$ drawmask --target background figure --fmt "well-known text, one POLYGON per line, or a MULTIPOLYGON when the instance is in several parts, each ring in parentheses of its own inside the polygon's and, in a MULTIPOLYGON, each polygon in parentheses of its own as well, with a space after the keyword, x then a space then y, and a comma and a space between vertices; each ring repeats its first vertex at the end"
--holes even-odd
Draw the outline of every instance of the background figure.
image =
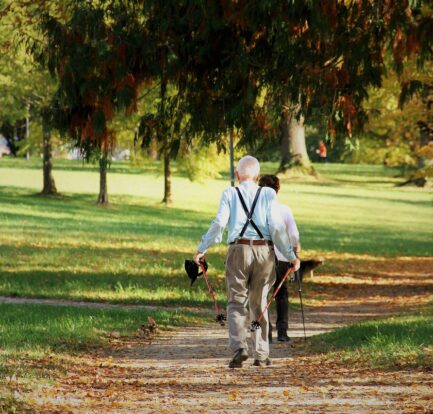
POLYGON ((319 147, 317 151, 316 152, 318 153, 320 162, 327 162, 327 148, 323 140, 320 140, 319 143, 319 147))
MULTIPOLYGON (((289 308, 288 303, 288 281, 286 279, 275 297, 277 309, 277 319, 276 324, 278 341, 285 342, 290 340, 287 334, 288 326, 288 312, 289 308)), ((299 232, 292 213, 291 209, 287 206, 279 203, 279 208, 285 228, 296 255, 299 254, 301 247, 300 248, 299 232)), ((274 290, 279 285, 290 265, 276 247, 275 249, 276 259, 276 281, 274 285, 274 290)), ((278 194, 280 187, 279 177, 273 175, 264 175, 259 182, 260 186, 273 188, 278 194)), ((272 326, 270 321, 269 332, 269 342, 272 342, 272 326)))

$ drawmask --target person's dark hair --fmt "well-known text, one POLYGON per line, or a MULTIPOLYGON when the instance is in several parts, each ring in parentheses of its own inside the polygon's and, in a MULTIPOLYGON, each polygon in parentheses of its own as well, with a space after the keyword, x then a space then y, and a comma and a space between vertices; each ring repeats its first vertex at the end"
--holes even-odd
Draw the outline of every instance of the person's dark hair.
POLYGON ((264 187, 268 187, 273 188, 278 194, 278 192, 280 188, 280 183, 279 178, 275 175, 265 175, 260 178, 259 182, 259 186, 264 187))

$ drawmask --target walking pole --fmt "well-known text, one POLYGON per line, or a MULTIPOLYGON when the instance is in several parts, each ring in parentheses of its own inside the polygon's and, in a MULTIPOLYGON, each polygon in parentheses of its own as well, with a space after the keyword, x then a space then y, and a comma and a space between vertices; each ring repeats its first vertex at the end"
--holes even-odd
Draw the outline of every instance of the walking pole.
POLYGON ((300 301, 301 311, 303 327, 304 335, 304 340, 306 340, 307 339, 306 334, 305 321, 304 317, 304 313, 302 297, 302 287, 300 274, 299 270, 295 272, 296 277, 298 281, 298 289, 300 301))
POLYGON ((216 321, 220 323, 221 326, 225 326, 226 317, 223 313, 220 308, 214 292, 212 288, 208 278, 206 269, 202 261, 198 261, 201 269, 208 288, 209 293, 214 301, 216 317, 216 321))
POLYGON ((250 331, 253 332, 259 329, 260 327, 260 322, 263 318, 270 305, 288 276, 293 270, 293 266, 290 266, 276 289, 275 289, 273 294, 271 298, 257 320, 252 321, 250 331))

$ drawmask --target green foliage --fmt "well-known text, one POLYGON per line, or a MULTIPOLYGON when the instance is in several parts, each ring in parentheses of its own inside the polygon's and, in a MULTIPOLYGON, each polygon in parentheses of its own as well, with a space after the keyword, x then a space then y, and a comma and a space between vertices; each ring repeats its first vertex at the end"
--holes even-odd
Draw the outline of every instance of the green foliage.
MULTIPOLYGON (((18 144, 18 156, 27 153, 40 153, 42 141, 42 127, 43 119, 49 112, 50 101, 57 87, 56 81, 50 77, 49 73, 35 63, 32 56, 26 53, 23 37, 23 30, 27 36, 37 41, 38 35, 33 19, 24 12, 21 2, 12 2, 6 1, 5 7, 8 13, 3 12, 0 22, 0 125, 5 124, 15 128, 20 125, 25 126, 24 118, 29 118, 29 136, 25 138, 24 133, 18 134, 22 139, 18 144)), ((60 145, 59 137, 55 135, 53 144, 60 145)))
POLYGON ((216 145, 212 144, 210 146, 200 147, 200 142, 197 142, 195 147, 193 141, 192 150, 182 156, 178 163, 179 171, 185 174, 191 180, 203 183, 210 179, 221 178, 220 172, 226 170, 229 164, 229 155, 224 153, 222 154, 218 152, 216 145))
POLYGON ((170 158, 176 158, 182 145, 187 148, 192 139, 187 127, 188 117, 180 108, 180 95, 178 90, 168 85, 166 78, 162 79, 158 94, 151 108, 140 117, 136 131, 135 140, 137 144, 139 140, 142 149, 149 148, 154 144, 158 148, 158 152, 170 158))
POLYGON ((232 127, 241 131, 241 145, 274 138, 282 105, 289 101, 306 116, 319 108, 329 121, 328 128, 330 137, 345 131, 349 135, 365 121, 365 113, 360 109, 370 86, 380 86, 385 73, 384 50, 391 50, 396 71, 401 73, 408 56, 415 56, 419 65, 431 59, 431 38, 428 34, 433 20, 429 2, 420 0, 416 4, 407 0, 386 5, 377 1, 345 2, 288 2, 269 1, 212 3, 202 0, 187 2, 120 2, 112 0, 101 2, 76 1, 66 19, 43 13, 40 23, 46 36, 41 47, 32 47, 32 53, 60 79, 53 120, 61 127, 70 131, 84 148, 112 145, 112 133, 101 115, 101 110, 108 123, 118 110, 135 111, 139 92, 143 86, 152 82, 166 82, 178 91, 178 112, 189 117, 188 128, 192 137, 199 133, 206 143, 213 142, 222 145, 222 134, 232 127))
POLYGON ((408 167, 412 167, 416 165, 416 161, 409 145, 403 142, 399 145, 393 145, 389 142, 373 138, 367 135, 357 137, 355 146, 342 153, 341 158, 346 162, 354 163, 377 164, 377 165, 381 164, 394 167, 398 167, 403 166, 408 167))
POLYGON ((433 87, 433 66, 427 63, 423 71, 417 71, 412 61, 402 74, 403 84, 403 89, 400 93, 400 82, 395 75, 390 74, 385 80, 381 89, 372 89, 369 94, 369 98, 364 105, 369 116, 364 133, 356 137, 359 144, 356 150, 348 154, 345 159, 353 162, 382 163, 393 166, 403 166, 412 171, 417 168, 416 176, 428 175, 425 160, 429 158, 429 152, 423 150, 433 138, 433 131, 430 120, 433 114, 431 106, 431 91, 433 87))

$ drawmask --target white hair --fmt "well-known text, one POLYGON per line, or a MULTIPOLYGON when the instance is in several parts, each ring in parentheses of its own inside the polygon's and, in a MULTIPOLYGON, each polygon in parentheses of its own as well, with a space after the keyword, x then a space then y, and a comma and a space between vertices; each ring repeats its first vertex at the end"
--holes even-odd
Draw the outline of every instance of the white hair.
POLYGON ((249 155, 246 155, 238 161, 236 170, 240 178, 247 179, 253 179, 259 176, 260 170, 260 165, 257 159, 249 155))

